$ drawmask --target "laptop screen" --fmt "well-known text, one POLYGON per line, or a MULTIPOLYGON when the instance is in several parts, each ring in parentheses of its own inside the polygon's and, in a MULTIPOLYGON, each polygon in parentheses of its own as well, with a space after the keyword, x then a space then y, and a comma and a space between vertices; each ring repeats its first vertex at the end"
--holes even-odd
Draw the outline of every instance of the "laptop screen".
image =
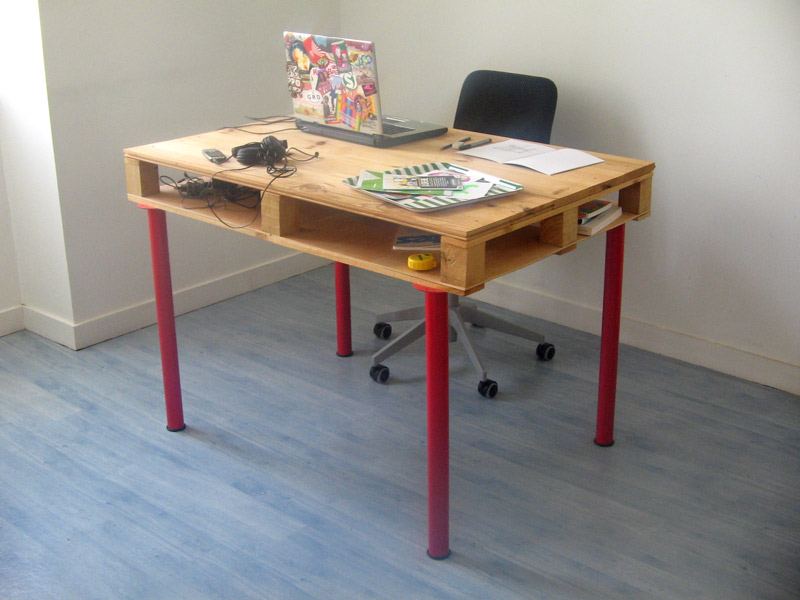
POLYGON ((295 118, 348 130, 372 134, 383 134, 374 46, 372 42, 292 32, 284 32, 284 38, 286 53, 289 88, 292 98, 295 118))

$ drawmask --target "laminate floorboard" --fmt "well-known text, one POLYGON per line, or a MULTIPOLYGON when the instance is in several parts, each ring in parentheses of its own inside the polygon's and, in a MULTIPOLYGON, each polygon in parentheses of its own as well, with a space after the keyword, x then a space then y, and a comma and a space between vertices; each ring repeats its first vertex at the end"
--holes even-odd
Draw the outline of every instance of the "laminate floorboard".
POLYGON ((369 379, 370 355, 384 343, 372 335, 373 315, 421 302, 423 296, 408 284, 352 269, 353 358, 336 357, 333 269, 328 266, 178 317, 177 324, 186 431, 166 432, 157 333, 152 326, 74 353, 26 331, 0 337, 0 598, 9 600, 271 598, 318 599, 797 599, 800 591, 800 397, 626 346, 621 349, 614 447, 593 445, 599 338, 491 306, 486 309, 542 331, 558 349, 553 362, 537 362, 533 343, 481 328, 469 332, 501 393, 492 401, 479 396, 472 366, 459 344, 451 344, 451 557, 443 562, 427 559, 424 343, 420 341, 385 361, 392 371, 387 385, 369 379))

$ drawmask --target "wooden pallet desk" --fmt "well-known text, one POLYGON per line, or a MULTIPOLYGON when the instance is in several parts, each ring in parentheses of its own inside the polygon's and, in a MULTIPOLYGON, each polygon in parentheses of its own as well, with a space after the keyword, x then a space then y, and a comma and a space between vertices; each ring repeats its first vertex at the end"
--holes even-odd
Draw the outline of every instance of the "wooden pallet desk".
POLYGON ((552 176, 438 149, 470 133, 451 129, 445 136, 388 149, 376 149, 293 131, 275 134, 289 143, 290 157, 307 158, 296 150, 319 156, 307 162, 287 161, 298 169, 291 177, 273 179, 262 165, 245 169, 233 159, 220 166, 209 162, 200 151, 215 147, 228 154, 233 147, 264 138, 231 128, 125 150, 128 199, 148 210, 167 413, 167 429, 184 429, 167 239, 165 212, 178 214, 332 260, 336 263, 337 354, 351 355, 349 265, 410 282, 426 293, 426 331, 428 416, 429 556, 442 559, 449 554, 449 466, 447 293, 465 296, 482 289, 486 282, 550 256, 571 251, 588 238, 577 234, 578 205, 617 191, 623 214, 604 231, 607 240, 600 378, 596 443, 605 446, 612 445, 625 223, 649 216, 654 163, 591 152, 605 162, 552 176), (522 184, 525 190, 509 196, 429 213, 414 213, 347 187, 341 180, 359 174, 363 169, 384 170, 445 160, 522 184), (256 189, 263 195, 259 206, 251 209, 230 204, 225 208, 188 208, 176 190, 159 182, 159 167, 167 167, 256 189), (407 267, 407 252, 392 250, 398 226, 407 226, 442 235, 442 249, 436 269, 415 272, 407 267))

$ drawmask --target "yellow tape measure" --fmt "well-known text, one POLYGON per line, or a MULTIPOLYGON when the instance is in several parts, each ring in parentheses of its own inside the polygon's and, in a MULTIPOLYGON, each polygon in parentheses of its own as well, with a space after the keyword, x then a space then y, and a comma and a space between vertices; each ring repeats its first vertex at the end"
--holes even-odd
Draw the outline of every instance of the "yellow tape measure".
POLYGON ((428 253, 422 253, 420 254, 413 254, 408 257, 408 267, 413 270, 423 271, 432 269, 436 267, 436 261, 433 255, 428 253))

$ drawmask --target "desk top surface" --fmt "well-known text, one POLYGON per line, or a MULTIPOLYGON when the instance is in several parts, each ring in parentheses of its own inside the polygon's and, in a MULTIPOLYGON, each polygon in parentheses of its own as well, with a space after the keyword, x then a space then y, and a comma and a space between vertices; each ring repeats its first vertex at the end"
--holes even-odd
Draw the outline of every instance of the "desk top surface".
MULTIPOLYGON (((269 185, 269 192, 287 196, 399 224, 411 226, 468 241, 511 227, 519 220, 554 213, 575 202, 604 195, 639 180, 650 178, 655 167, 653 162, 590 152, 605 162, 550 176, 522 167, 497 163, 460 154, 453 150, 439 150, 444 145, 465 137, 469 132, 451 129, 445 135, 388 149, 380 149, 309 134, 298 130, 280 131, 274 136, 288 141, 288 146, 311 154, 318 152, 320 157, 307 162, 288 161, 298 169, 294 176, 275 180, 269 185), (417 213, 400 208, 346 186, 341 180, 357 175, 364 169, 383 170, 441 161, 457 164, 523 184, 524 190, 509 196, 429 213, 417 213)), ((253 134, 232 128, 126 149, 125 156, 141 161, 174 168, 193 174, 209 176, 263 190, 272 178, 262 166, 239 170, 241 166, 233 158, 222 165, 211 163, 200 152, 206 148, 217 148, 229 155, 234 146, 261 140, 271 130, 278 132, 285 124, 271 126, 253 125, 253 134)), ((297 151, 289 156, 306 158, 297 151)), ((509 138, 492 136, 494 142, 509 138)))

